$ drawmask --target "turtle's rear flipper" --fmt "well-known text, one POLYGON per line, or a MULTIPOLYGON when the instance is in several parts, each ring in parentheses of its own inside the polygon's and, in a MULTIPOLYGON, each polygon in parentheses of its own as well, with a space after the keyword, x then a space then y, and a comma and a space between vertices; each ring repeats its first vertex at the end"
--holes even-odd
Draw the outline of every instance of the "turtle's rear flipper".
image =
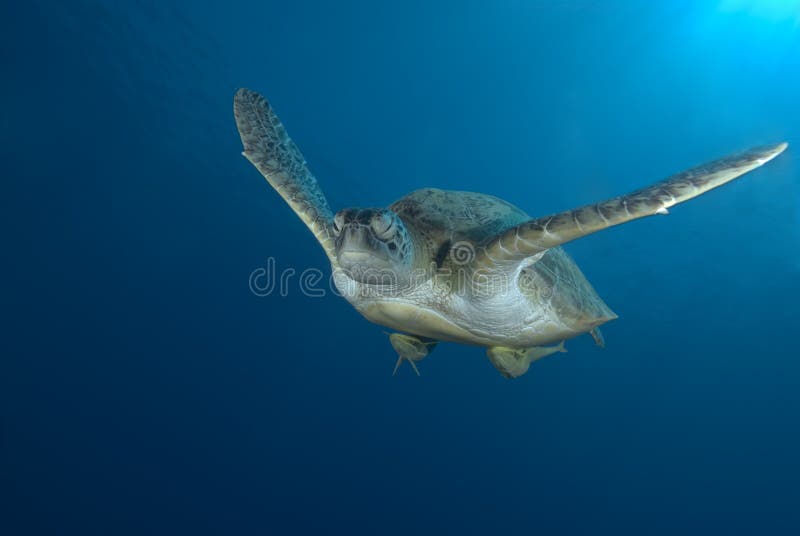
POLYGON ((605 348, 605 340, 603 335, 599 328, 600 327, 594 327, 589 333, 592 337, 597 346, 602 347, 600 348, 605 348))
POLYGON ((531 363, 542 358, 557 352, 567 352, 562 341, 559 345, 550 347, 513 348, 496 346, 487 348, 487 355, 490 361, 501 374, 507 378, 516 378, 526 373, 531 363))

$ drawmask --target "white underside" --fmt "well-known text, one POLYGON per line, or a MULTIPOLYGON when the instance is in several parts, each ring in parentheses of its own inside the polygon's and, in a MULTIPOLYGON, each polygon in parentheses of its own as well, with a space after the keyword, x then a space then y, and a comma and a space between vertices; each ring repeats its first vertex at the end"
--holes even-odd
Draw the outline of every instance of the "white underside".
POLYGON ((340 293, 366 318, 372 322, 395 330, 445 341, 484 346, 530 347, 551 344, 584 333, 570 328, 563 324, 546 303, 535 306, 514 287, 504 292, 477 300, 470 296, 462 295, 437 288, 432 279, 412 288, 390 291, 354 281, 341 272, 334 272, 334 281, 340 293))

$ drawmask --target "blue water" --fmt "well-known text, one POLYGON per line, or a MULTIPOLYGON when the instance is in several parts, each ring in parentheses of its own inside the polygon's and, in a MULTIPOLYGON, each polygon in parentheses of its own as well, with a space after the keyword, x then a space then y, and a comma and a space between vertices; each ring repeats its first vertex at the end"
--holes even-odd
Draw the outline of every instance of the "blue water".
POLYGON ((4 2, 0 10, 2 207, 4 308, 0 386, 0 534, 797 534, 800 529, 800 372, 797 321, 800 311, 800 165, 800 7, 793 1, 647 2, 554 1, 332 2, 46 2, 4 2), (785 140, 794 145, 780 158, 745 178, 672 210, 671 216, 641 220, 571 243, 566 247, 619 318, 604 328, 608 348, 599 350, 587 335, 567 342, 569 351, 534 364, 528 374, 512 382, 498 375, 480 349, 443 344, 420 365, 419 379, 407 365, 392 378, 395 357, 385 335, 337 296, 309 297, 290 284, 288 295, 255 296, 248 288, 248 275, 273 257, 279 269, 331 268, 311 235, 243 157, 232 115, 232 95, 242 85, 266 94, 303 151, 334 207, 384 205, 421 186, 490 192, 537 216, 625 193, 693 165, 754 145, 785 140))

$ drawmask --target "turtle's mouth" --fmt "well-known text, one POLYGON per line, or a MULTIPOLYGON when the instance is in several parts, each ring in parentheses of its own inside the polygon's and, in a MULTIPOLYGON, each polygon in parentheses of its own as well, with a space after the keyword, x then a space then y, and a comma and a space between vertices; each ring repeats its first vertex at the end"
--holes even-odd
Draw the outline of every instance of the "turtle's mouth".
POLYGON ((336 241, 338 263, 343 271, 354 280, 369 284, 392 285, 397 284, 398 276, 397 269, 401 263, 396 257, 396 252, 391 249, 387 243, 376 237, 369 227, 357 224, 350 224, 343 229, 336 241))

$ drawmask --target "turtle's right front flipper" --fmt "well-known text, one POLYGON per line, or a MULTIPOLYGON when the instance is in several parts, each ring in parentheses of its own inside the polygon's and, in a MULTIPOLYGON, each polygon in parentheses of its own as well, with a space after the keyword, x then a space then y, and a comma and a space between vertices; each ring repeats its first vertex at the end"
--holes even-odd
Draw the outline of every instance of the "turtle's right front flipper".
POLYGON ((332 213, 325 197, 316 180, 308 168, 301 152, 290 138, 279 119, 263 96, 250 90, 242 88, 234 96, 234 115, 244 148, 243 155, 253 164, 303 221, 321 244, 332 263, 336 266, 336 260, 332 227, 332 213))
POLYGON ((479 250, 474 262, 476 268, 502 268, 515 269, 520 263, 549 249, 598 231, 633 220, 658 214, 668 214, 669 208, 725 184, 773 159, 787 148, 786 142, 769 146, 755 148, 692 168, 653 185, 606 201, 527 221, 496 235, 479 250))

